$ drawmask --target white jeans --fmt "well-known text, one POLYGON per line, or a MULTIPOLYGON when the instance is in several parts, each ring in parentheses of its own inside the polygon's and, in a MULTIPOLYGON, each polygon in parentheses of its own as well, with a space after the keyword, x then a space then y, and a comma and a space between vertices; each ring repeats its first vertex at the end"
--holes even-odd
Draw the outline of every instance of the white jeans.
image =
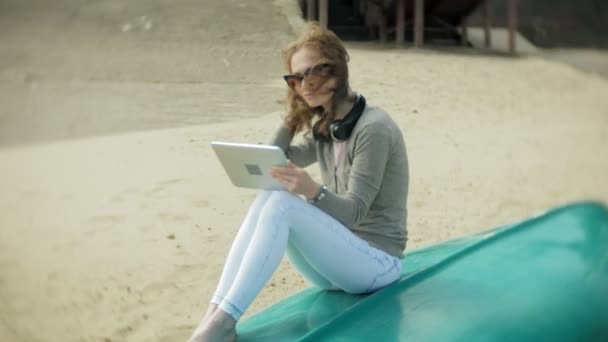
POLYGON ((242 315, 276 270, 285 252, 294 266, 311 282, 324 289, 341 290, 350 293, 366 293, 374 291, 396 281, 400 277, 401 263, 399 259, 371 246, 331 216, 297 196, 284 191, 263 191, 255 199, 234 241, 230 251, 217 288, 212 298, 211 302, 238 321, 242 315))

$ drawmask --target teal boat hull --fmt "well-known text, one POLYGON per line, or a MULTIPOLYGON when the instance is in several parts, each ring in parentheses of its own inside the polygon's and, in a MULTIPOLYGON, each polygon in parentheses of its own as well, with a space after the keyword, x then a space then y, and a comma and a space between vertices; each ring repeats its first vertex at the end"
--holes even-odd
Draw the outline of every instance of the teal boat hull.
POLYGON ((324 291, 317 288, 310 288, 287 298, 238 324, 239 341, 545 341, 608 341, 608 208, 601 203, 585 202, 561 207, 525 221, 407 253, 403 261, 403 274, 399 281, 370 295, 351 295, 338 291, 324 291))

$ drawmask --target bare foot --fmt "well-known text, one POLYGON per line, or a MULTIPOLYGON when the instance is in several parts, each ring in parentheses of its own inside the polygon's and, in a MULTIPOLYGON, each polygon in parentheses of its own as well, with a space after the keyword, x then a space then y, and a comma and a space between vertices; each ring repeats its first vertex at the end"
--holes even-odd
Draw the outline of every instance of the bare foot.
POLYGON ((221 310, 215 310, 215 312, 204 322, 196 329, 189 341, 190 342, 231 342, 236 341, 237 337, 236 330, 236 321, 229 315, 221 310))

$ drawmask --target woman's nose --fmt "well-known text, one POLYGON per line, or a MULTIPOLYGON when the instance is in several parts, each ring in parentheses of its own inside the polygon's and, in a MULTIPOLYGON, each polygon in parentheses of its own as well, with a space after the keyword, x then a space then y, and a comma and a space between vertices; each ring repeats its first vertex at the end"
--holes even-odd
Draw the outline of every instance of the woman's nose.
POLYGON ((314 83, 313 81, 305 79, 302 80, 302 87, 306 89, 314 89, 315 85, 315 81, 314 83))

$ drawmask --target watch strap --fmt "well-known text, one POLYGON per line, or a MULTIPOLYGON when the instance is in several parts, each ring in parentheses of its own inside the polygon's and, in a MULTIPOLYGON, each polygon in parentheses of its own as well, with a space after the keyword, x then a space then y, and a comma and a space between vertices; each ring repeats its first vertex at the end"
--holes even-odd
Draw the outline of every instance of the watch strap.
POLYGON ((317 195, 313 198, 309 200, 309 203, 316 203, 323 199, 327 193, 328 191, 326 185, 321 185, 320 189, 317 195))

